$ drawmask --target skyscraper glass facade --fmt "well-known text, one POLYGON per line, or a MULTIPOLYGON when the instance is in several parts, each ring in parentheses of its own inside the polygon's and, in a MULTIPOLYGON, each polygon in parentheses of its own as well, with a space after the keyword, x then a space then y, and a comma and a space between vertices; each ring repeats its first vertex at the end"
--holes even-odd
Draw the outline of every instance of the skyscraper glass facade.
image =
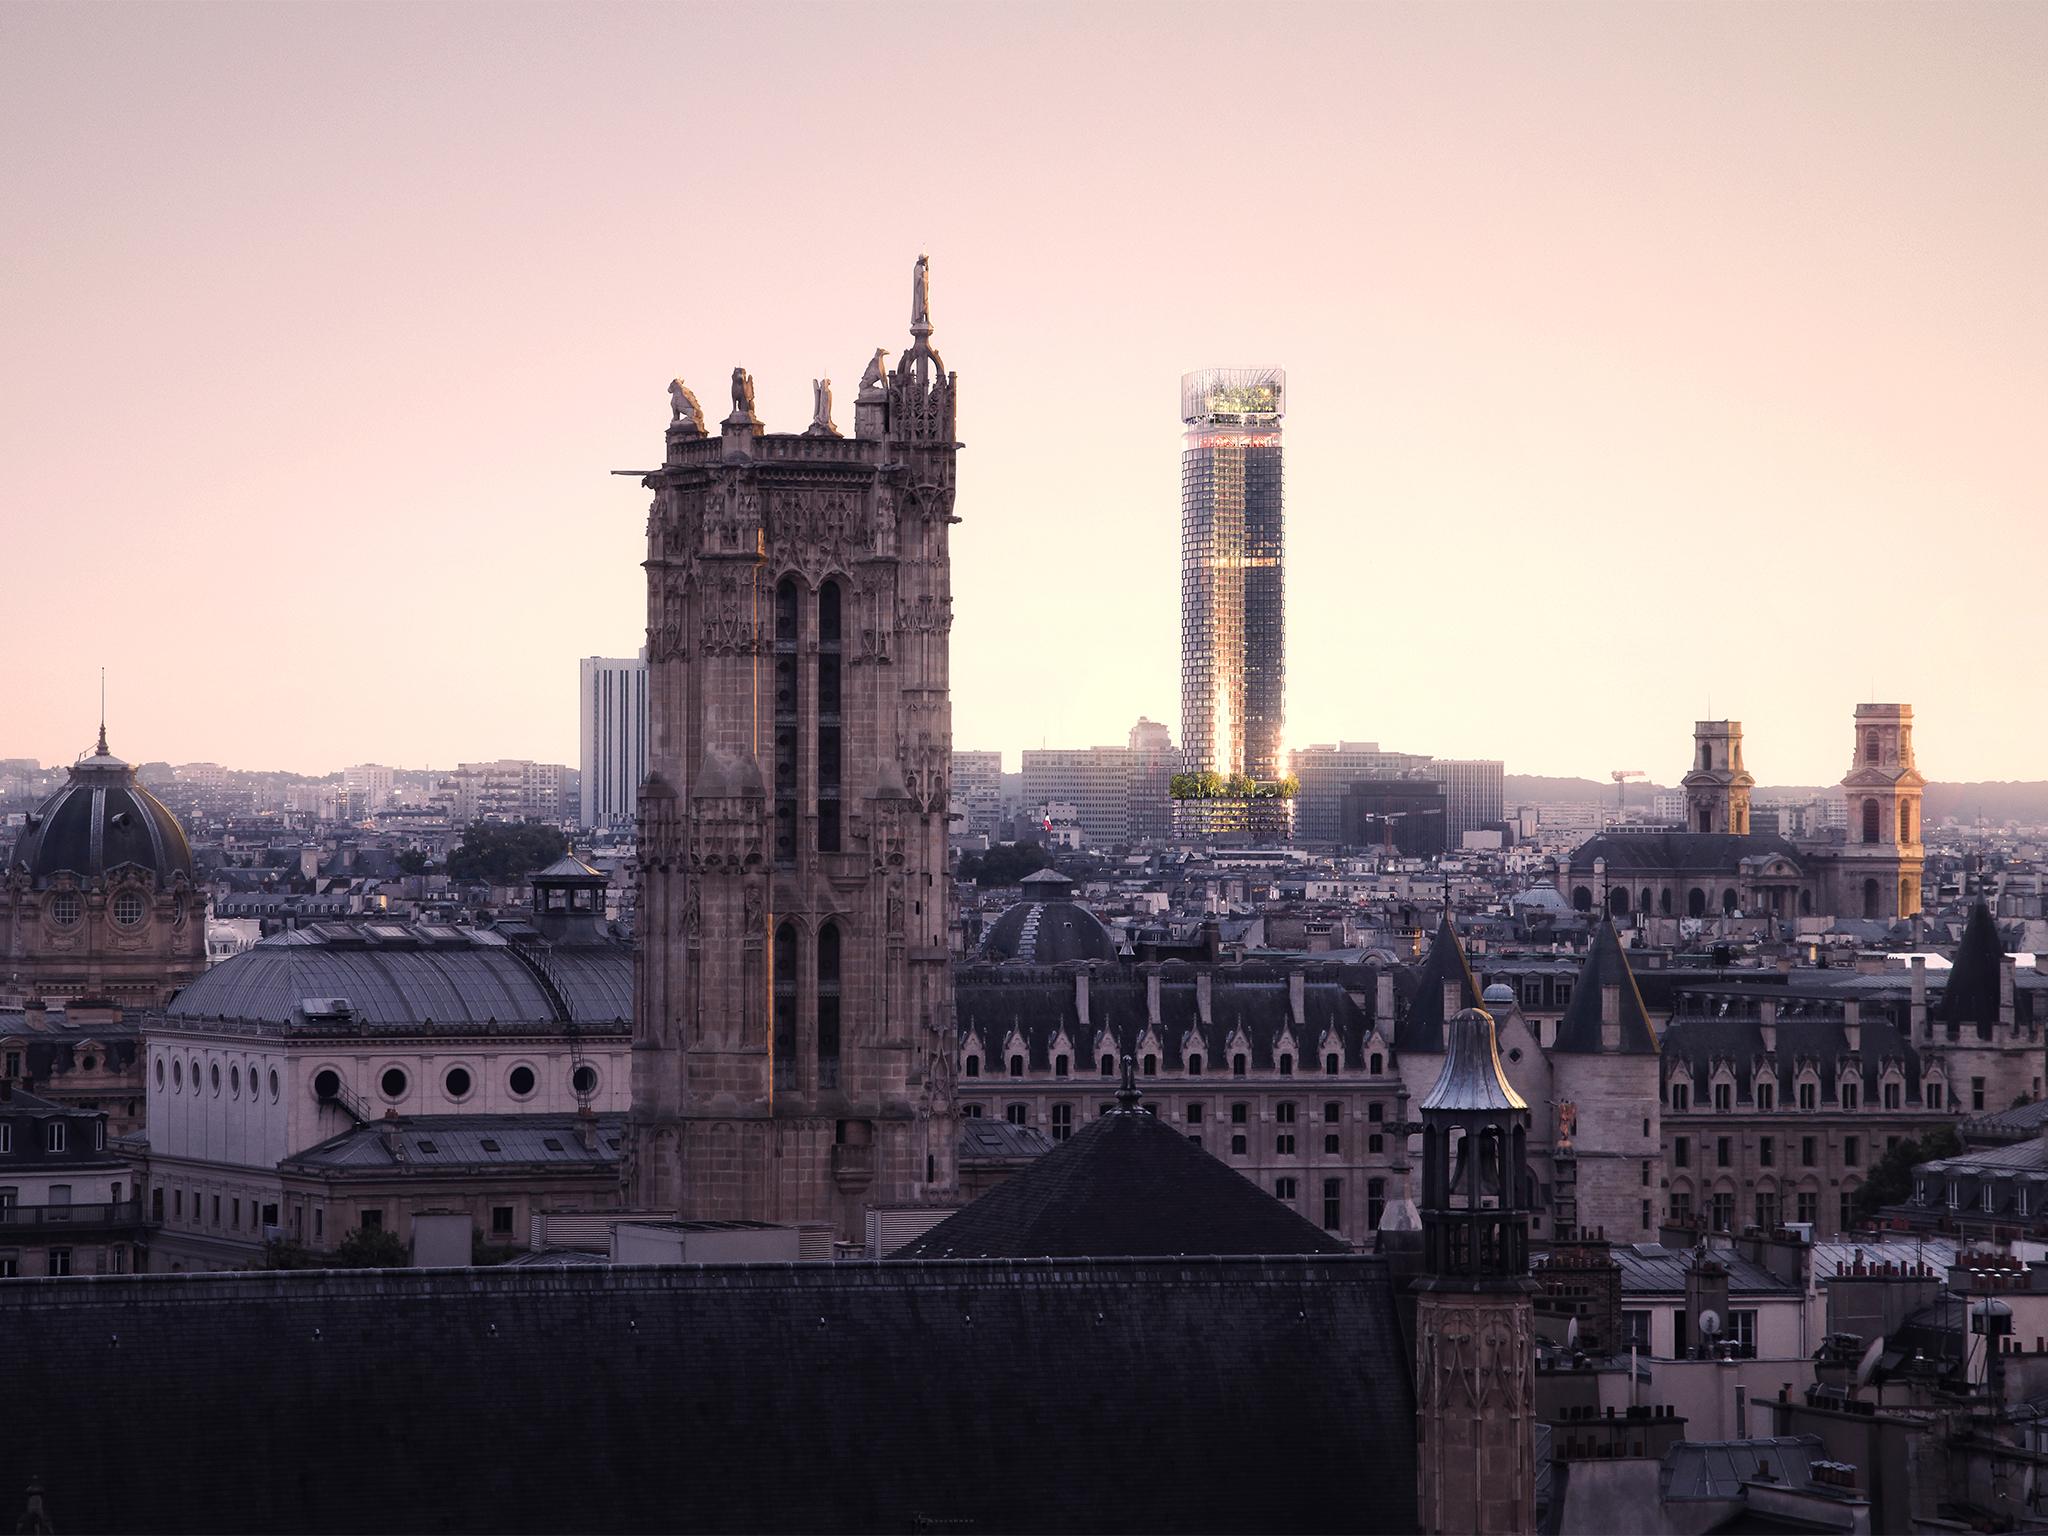
POLYGON ((1282 775, 1285 685, 1284 509, 1281 425, 1285 402, 1285 373, 1276 367, 1201 370, 1182 377, 1181 689, 1183 762, 1186 769, 1272 780, 1282 775))

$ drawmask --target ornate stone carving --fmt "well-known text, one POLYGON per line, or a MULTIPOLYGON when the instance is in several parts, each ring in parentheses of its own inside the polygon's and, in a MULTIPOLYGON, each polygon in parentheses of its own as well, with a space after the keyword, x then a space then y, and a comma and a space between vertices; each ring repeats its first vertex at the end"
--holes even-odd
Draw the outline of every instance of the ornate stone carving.
POLYGON ((859 523, 857 500, 852 492, 833 489, 790 489, 771 492, 769 504, 769 534, 781 559, 802 570, 815 583, 833 570, 846 570, 853 558, 853 537, 859 523))
POLYGON ((929 594, 920 594, 914 599, 906 599, 898 603, 897 628, 902 631, 925 633, 944 633, 950 630, 952 619, 952 604, 950 598, 936 598, 929 594))
POLYGON ((679 376, 671 381, 668 388, 672 409, 671 430, 680 431, 688 435, 701 436, 705 434, 705 424, 701 407, 693 393, 679 376))
POLYGON ((829 377, 813 380, 814 402, 814 414, 806 435, 836 437, 841 435, 832 420, 832 386, 829 377))
POLYGON ((702 625, 701 648, 706 655, 737 655, 758 653, 763 638, 761 625, 753 616, 753 584, 751 576, 743 577, 729 572, 719 578, 715 591, 709 594, 702 625))
POLYGON ((885 361, 887 349, 877 348, 859 382, 858 397, 863 402, 884 399, 886 394, 885 382, 887 371, 885 361))
POLYGON ((730 426, 759 426, 759 421, 755 414, 754 383, 750 374, 737 365, 732 372, 731 389, 732 411, 723 425, 730 426))

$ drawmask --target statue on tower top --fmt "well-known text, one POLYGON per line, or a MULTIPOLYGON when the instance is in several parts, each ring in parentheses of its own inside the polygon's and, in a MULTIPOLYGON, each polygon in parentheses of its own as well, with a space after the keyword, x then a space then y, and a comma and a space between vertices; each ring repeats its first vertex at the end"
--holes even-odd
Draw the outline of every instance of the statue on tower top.
POLYGON ((698 400, 679 376, 672 380, 668 387, 672 408, 672 428, 702 436, 705 430, 703 415, 698 400))
POLYGON ((928 256, 920 254, 914 267, 912 311, 910 329, 914 335, 928 335, 932 328, 929 315, 929 275, 928 256))

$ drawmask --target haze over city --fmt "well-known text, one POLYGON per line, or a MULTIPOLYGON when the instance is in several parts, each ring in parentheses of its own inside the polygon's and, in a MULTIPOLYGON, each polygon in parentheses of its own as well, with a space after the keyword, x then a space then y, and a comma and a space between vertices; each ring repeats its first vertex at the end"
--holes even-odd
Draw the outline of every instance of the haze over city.
POLYGON ((2040 679, 1999 628, 2033 609, 2042 553, 2037 462, 2048 251, 2048 11, 2036 6, 1130 7, 1114 9, 493 8, 243 7, 9 7, 0 13, 0 193, 22 238, 1 256, 0 519, 14 632, 49 638, 36 667, 9 666, 0 753, 64 762, 90 743, 103 664, 119 753, 306 770, 516 754, 574 760, 574 659, 641 643, 646 491, 608 471, 652 466, 678 373, 718 416, 732 365, 750 369, 772 430, 801 430, 814 376, 834 379, 843 423, 872 349, 903 347, 911 259, 931 254, 934 343, 961 374, 952 737, 962 748, 1115 743, 1141 712, 1178 729, 1179 374, 1239 362, 1287 368, 1288 744, 1354 737, 1536 773, 1682 772, 1696 716, 1740 717, 1760 781, 1823 784, 1841 777, 1855 702, 1912 700, 1924 769, 1939 779, 2041 778, 2048 722, 2016 704, 2040 679))

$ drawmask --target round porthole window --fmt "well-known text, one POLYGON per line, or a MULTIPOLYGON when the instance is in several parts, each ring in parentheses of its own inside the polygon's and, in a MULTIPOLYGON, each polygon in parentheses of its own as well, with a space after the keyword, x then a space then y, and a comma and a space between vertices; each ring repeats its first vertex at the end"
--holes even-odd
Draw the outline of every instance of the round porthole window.
POLYGON ((278 1072, 273 1068, 269 1074, 269 1088, 272 1101, 276 1102, 280 1095, 280 1080, 278 1072))
POLYGON ((472 1090, 473 1080, 470 1072, 465 1067, 457 1066, 449 1069, 444 1078, 444 1087, 449 1098, 459 1100, 466 1098, 472 1090))
POLYGON ((141 923, 146 912, 146 905, 141 894, 133 890, 121 890, 114 898, 111 909, 115 922, 124 927, 132 927, 141 923))
POLYGON ((174 1059, 171 1065, 171 1077, 174 1090, 182 1090, 183 1072, 182 1062, 174 1059))
POLYGON ((217 1062, 210 1068, 210 1076, 212 1091, 217 1097, 220 1092, 222 1085, 222 1074, 219 1066, 217 1062))
POLYGON ((50 900, 48 909, 50 920, 59 926, 68 926, 77 922, 82 914, 82 901, 77 892, 67 890, 57 892, 50 900))
POLYGON ((155 1076, 157 1085, 160 1089, 165 1086, 166 1077, 165 1062, 160 1056, 155 1063, 155 1076))
POLYGON ((81 1061, 82 1069, 87 1072, 91 1072, 97 1069, 98 1062, 97 1057, 91 1054, 86 1054, 81 1061))
POLYGON ((577 1095, 586 1097, 594 1093, 598 1083, 598 1075, 594 1067, 586 1063, 576 1067, 572 1075, 572 1088, 577 1095))
POLYGON ((229 1071, 229 1087, 231 1096, 238 1099, 240 1095, 241 1081, 240 1069, 238 1065, 231 1065, 229 1071))
POLYGON ((336 1098, 341 1088, 341 1080, 338 1073, 330 1068, 316 1073, 312 1081, 312 1086, 317 1098, 325 1102, 336 1098))
POLYGON ((385 1097, 394 1101, 404 1097, 408 1084, 407 1074, 401 1069, 393 1067, 387 1069, 380 1078, 380 1088, 385 1097))
POLYGON ((515 1097, 524 1098, 532 1094, 536 1085, 535 1074, 529 1066, 519 1065, 511 1069, 507 1079, 509 1090, 515 1097))

